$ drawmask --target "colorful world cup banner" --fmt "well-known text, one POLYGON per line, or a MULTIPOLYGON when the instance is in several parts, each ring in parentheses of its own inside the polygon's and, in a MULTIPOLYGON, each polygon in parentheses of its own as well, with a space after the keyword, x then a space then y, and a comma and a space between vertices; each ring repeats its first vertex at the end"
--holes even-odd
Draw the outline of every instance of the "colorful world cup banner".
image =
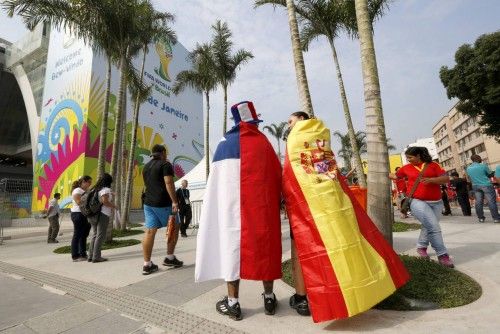
MULTIPOLYGON (((40 119, 37 153, 34 170, 34 186, 32 206, 33 211, 39 211, 46 208, 49 200, 55 192, 62 193, 61 207, 71 205, 71 183, 83 175, 91 175, 96 181, 99 150, 100 132, 105 101, 107 62, 106 58, 68 32, 52 29, 50 36, 42 107, 40 119)), ((140 109, 137 147, 134 153, 133 188, 132 208, 141 208, 141 194, 144 187, 141 174, 144 164, 148 162, 151 147, 157 144, 166 145, 169 154, 168 158, 173 164, 176 177, 181 178, 194 167, 203 156, 203 114, 201 94, 189 89, 176 96, 170 91, 178 72, 191 68, 188 58, 188 51, 179 43, 174 44, 164 38, 160 38, 149 46, 149 52, 146 56, 144 83, 152 88, 150 96, 140 109)), ((108 126, 106 137, 106 162, 109 169, 113 147, 113 135, 115 131, 115 118, 120 75, 118 70, 114 65, 112 68, 108 126)), ((125 131, 127 147, 131 143, 132 119, 135 98, 128 93, 125 103, 127 113, 125 131)), ((140 70, 142 59, 141 52, 133 62, 135 68, 140 70)))

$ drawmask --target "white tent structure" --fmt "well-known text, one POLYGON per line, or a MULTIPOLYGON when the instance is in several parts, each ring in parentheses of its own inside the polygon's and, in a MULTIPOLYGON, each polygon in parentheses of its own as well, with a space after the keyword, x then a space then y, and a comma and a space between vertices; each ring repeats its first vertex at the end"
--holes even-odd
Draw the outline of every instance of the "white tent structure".
MULTIPOLYGON (((180 188, 182 180, 188 180, 188 188, 190 192, 190 201, 202 201, 205 192, 206 184, 206 162, 204 156, 197 165, 187 174, 183 177, 178 180, 175 184, 176 189, 180 188)), ((210 153, 210 161, 212 161, 213 157, 210 153)))

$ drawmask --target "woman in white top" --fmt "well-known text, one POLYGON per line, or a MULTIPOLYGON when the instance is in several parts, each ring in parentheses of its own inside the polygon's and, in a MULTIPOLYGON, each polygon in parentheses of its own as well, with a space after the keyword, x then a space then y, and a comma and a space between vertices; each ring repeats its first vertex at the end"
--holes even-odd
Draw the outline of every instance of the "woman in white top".
POLYGON ((83 261, 87 260, 86 245, 87 239, 90 229, 90 225, 88 222, 86 217, 82 214, 79 206, 81 201, 81 197, 88 189, 91 186, 92 180, 91 176, 86 175, 73 183, 72 190, 72 198, 71 219, 74 225, 74 231, 71 246, 72 258, 74 262, 83 261))
POLYGON ((112 196, 111 187, 113 180, 110 174, 104 173, 102 177, 97 182, 95 186, 91 191, 97 191, 98 193, 99 199, 102 204, 101 211, 96 215, 89 218, 93 233, 90 241, 89 252, 90 255, 87 261, 95 263, 107 261, 107 259, 101 256, 101 248, 106 236, 106 232, 109 222, 112 210, 116 208, 112 201, 112 196))

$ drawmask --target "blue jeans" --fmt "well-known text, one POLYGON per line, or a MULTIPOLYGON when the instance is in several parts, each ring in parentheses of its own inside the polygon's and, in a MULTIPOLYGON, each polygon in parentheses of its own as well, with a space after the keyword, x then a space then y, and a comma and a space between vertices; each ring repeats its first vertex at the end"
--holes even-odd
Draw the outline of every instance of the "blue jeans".
POLYGON ((492 217, 494 221, 500 220, 500 216, 498 212, 498 209, 496 201, 496 194, 493 185, 485 186, 481 186, 473 185, 473 189, 475 197, 475 206, 477 217, 480 219, 485 219, 483 208, 483 203, 485 195, 487 197, 488 204, 492 217))
POLYGON ((439 221, 443 207, 443 201, 424 201, 417 199, 412 199, 410 207, 412 215, 422 224, 420 235, 417 242, 417 248, 428 248, 429 243, 435 251, 438 256, 443 255, 448 253, 444 243, 440 226, 439 221))

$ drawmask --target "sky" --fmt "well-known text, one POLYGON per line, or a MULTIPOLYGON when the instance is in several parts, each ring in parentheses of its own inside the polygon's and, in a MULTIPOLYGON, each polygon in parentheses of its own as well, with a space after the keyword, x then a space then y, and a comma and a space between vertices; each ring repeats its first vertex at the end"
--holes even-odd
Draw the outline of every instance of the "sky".
MULTIPOLYGON (((454 66, 454 55, 458 47, 466 43, 473 43, 481 35, 499 30, 500 0, 393 0, 386 14, 374 24, 375 45, 381 88, 382 102, 387 135, 399 151, 417 139, 432 136, 432 127, 454 106, 454 101, 448 99, 439 77, 440 66, 454 66)), ((233 33, 235 50, 242 48, 252 52, 255 58, 240 69, 236 80, 229 89, 228 105, 247 100, 253 101, 258 112, 264 120, 264 125, 285 121, 292 112, 300 110, 287 17, 284 9, 266 6, 255 9, 251 0, 152 0, 158 10, 173 13, 176 17, 174 28, 181 43, 189 50, 211 38, 211 26, 218 19, 226 21, 233 33)), ((347 132, 332 55, 326 39, 320 38, 312 43, 308 52, 304 54, 307 74, 315 113, 332 131, 347 132)), ((365 125, 363 93, 359 41, 340 36, 336 42, 336 46, 355 130, 364 131, 365 125)), ((223 92, 219 90, 211 95, 211 145, 215 145, 222 135, 223 92)), ((9 18, 2 12, 0 16, 0 37, 12 41, 21 38, 26 31, 19 18, 9 18)), ((338 143, 334 142, 335 152, 339 149, 338 143)))

